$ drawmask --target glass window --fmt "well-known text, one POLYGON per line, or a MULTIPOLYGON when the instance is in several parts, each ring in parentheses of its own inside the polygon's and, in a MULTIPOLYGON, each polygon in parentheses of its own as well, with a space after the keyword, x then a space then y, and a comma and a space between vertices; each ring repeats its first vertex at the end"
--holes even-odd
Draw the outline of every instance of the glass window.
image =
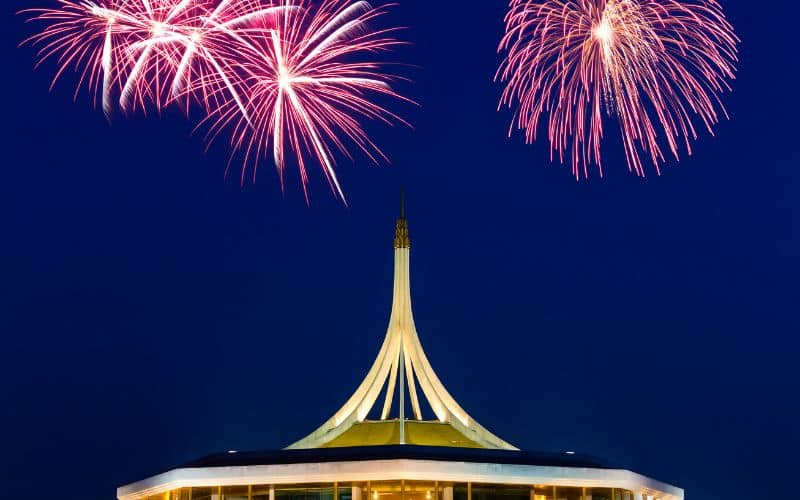
POLYGON ((436 500, 436 484, 431 482, 405 481, 404 500, 436 500))
POLYGON ((222 500, 248 500, 249 488, 247 485, 242 486, 238 485, 236 486, 226 486, 222 488, 222 500))
POLYGON ((191 488, 191 500, 219 500, 218 489, 217 487, 201 487, 197 488, 191 488))
POLYGON ((253 485, 251 495, 252 500, 269 500, 269 496, 270 486, 268 485, 253 485))
POLYGON ((562 487, 560 486, 556 488, 556 500, 582 500, 582 488, 578 487, 562 487))
POLYGON ((401 500, 401 481, 394 481, 392 482, 371 482, 371 500, 401 500))
POLYGON ((522 487, 499 485, 480 485, 472 484, 472 500, 530 500, 530 487, 522 487))
POLYGON ((612 497, 612 489, 608 488, 586 488, 586 500, 614 500, 612 497))
POLYGON ((353 495, 352 490, 352 485, 345 483, 339 483, 338 486, 338 498, 333 500, 352 500, 353 495))
POLYGON ((338 483, 338 492, 339 498, 336 500, 367 500, 368 493, 367 490, 368 482, 356 482, 352 483, 348 482, 343 483, 338 483))
POLYGON ((543 485, 535 485, 533 489, 534 500, 554 500, 554 493, 555 489, 553 486, 543 485))
POLYGON ((191 488, 183 488, 181 489, 173 490, 170 495, 171 500, 191 500, 191 488))
POLYGON ((280 486, 275 488, 275 500, 333 500, 333 485, 327 485, 316 486, 312 485, 299 485, 297 486, 280 486))

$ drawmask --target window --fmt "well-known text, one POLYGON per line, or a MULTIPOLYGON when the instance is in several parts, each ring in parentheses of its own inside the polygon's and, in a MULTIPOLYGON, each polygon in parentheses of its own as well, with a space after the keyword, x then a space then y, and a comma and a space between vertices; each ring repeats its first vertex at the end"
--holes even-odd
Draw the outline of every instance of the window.
POLYGON ((174 490, 170 493, 170 500, 191 500, 191 488, 184 488, 180 489, 174 490))
POLYGON ((299 485, 297 486, 279 486, 275 488, 275 500, 333 500, 333 489, 332 485, 317 486, 309 485, 299 485))
POLYGON ((401 500, 401 481, 393 481, 391 482, 372 482, 370 494, 371 498, 363 500, 401 500))
POLYGON ((436 484, 434 483, 411 481, 405 481, 404 500, 437 500, 436 484))
POLYGON ((535 485, 533 488, 533 494, 534 500, 553 500, 555 488, 553 486, 539 485, 535 485))
POLYGON ((612 489, 608 488, 586 488, 586 500, 614 500, 612 497, 612 489))
POLYGON ((472 500, 530 500, 530 487, 523 487, 500 485, 480 485, 472 484, 472 500))
POLYGON ((463 483, 455 483, 453 486, 453 500, 467 500, 468 496, 468 489, 467 484, 463 483))
POLYGON ((560 486, 556 488, 556 500, 582 500, 583 493, 582 488, 578 487, 560 487, 560 486))
POLYGON ((270 500, 270 494, 269 496, 270 486, 268 485, 252 485, 251 498, 253 500, 270 500))
POLYGON ((191 500, 219 500, 218 489, 217 487, 201 487, 197 488, 191 488, 191 500))
POLYGON ((236 486, 226 486, 222 488, 222 500, 248 500, 249 492, 249 486, 245 485, 244 486, 238 485, 236 486))

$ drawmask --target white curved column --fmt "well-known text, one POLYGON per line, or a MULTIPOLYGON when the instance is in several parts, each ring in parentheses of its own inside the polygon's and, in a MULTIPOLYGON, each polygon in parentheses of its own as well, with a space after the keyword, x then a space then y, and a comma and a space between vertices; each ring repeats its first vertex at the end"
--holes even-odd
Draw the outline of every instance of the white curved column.
POLYGON ((410 247, 406 220, 402 217, 398 220, 395 238, 393 300, 389 323, 384 341, 377 357, 364 380, 343 406, 325 423, 306 437, 292 444, 287 448, 312 448, 321 446, 337 437, 358 422, 364 421, 372 409, 382 389, 386 386, 386 394, 381 413, 381 419, 388 419, 395 396, 395 386, 399 381, 401 395, 407 383, 414 419, 422 420, 421 410, 415 378, 439 421, 450 424, 468 438, 486 448, 516 449, 514 446, 494 435, 475 421, 455 400, 446 389, 436 374, 423 350, 414 322, 410 293, 410 247))

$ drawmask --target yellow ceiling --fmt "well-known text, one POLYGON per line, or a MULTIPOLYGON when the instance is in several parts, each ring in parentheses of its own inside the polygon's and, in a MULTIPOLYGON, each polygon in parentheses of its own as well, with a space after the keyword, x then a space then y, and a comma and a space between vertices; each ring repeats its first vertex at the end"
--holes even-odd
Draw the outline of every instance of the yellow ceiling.
MULTIPOLYGON (((383 445, 400 444, 400 422, 396 420, 387 420, 385 421, 366 421, 355 424, 341 435, 323 445, 323 447, 378 446, 383 445)), ((449 424, 436 421, 405 421, 405 444, 413 445, 480 448, 479 444, 469 439, 449 424)))

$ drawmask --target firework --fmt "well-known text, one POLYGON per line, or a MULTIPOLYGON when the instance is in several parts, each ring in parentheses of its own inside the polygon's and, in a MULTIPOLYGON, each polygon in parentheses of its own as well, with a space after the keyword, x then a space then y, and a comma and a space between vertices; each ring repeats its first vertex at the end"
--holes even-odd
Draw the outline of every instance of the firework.
MULTIPOLYGON (((208 105, 207 97, 214 94, 209 86, 222 84, 227 91, 234 92, 234 88, 227 75, 228 69, 215 58, 216 45, 224 44, 231 31, 254 19, 267 16, 276 7, 264 7, 254 2, 222 0, 212 9, 210 2, 194 0, 120 0, 101 2, 61 0, 57 9, 34 9, 27 11, 35 14, 34 20, 49 22, 49 26, 26 41, 42 46, 39 53, 40 61, 57 58, 58 68, 53 84, 72 66, 80 75, 76 93, 85 85, 99 99, 106 114, 110 114, 114 106, 115 90, 118 95, 118 104, 124 110, 138 106, 145 108, 149 103, 160 109, 181 95, 187 83, 194 79, 207 84, 192 86, 201 90, 199 100, 208 105)), ((240 101, 239 96, 234 94, 234 99, 240 101)))
POLYGON ((79 73, 79 79, 75 96, 85 83, 94 93, 96 98, 101 95, 103 109, 108 114, 111 110, 110 99, 113 75, 112 60, 117 60, 125 55, 113 43, 113 39, 118 30, 116 26, 116 17, 112 15, 112 11, 100 5, 87 2, 74 2, 61 0, 59 9, 38 9, 24 12, 33 12, 37 16, 33 19, 50 23, 43 31, 25 41, 43 46, 39 52, 40 62, 55 57, 58 61, 58 67, 51 89, 66 70, 73 66, 79 73))
POLYGON ((213 140, 223 129, 231 129, 231 146, 244 157, 243 179, 248 165, 252 163, 254 176, 259 159, 271 155, 283 186, 287 151, 293 152, 299 169, 302 186, 307 195, 307 165, 310 160, 320 164, 334 194, 345 200, 335 169, 335 151, 351 159, 350 148, 360 150, 373 162, 387 159, 361 126, 362 119, 383 121, 388 124, 403 120, 377 102, 381 99, 404 99, 390 87, 393 79, 373 58, 375 53, 385 51, 400 43, 391 37, 391 30, 373 30, 370 22, 386 12, 363 1, 353 3, 337 0, 325 0, 318 5, 301 1, 277 11, 267 26, 238 31, 236 59, 237 85, 246 97, 244 112, 240 112, 231 92, 223 95, 227 102, 217 107, 209 117, 209 139, 213 140))
POLYGON ((734 78, 738 39, 716 0, 512 0, 506 18, 506 32, 499 49, 508 52, 495 78, 507 83, 499 104, 517 108, 509 132, 515 128, 524 130, 526 142, 536 140, 538 122, 544 113, 548 115, 547 129, 552 161, 557 155, 562 164, 569 156, 575 177, 588 176, 589 165, 596 164, 602 176, 601 147, 604 116, 617 116, 628 167, 638 175, 645 175, 645 156, 658 173, 665 158, 664 145, 677 160, 681 146, 691 155, 691 142, 698 137, 697 122, 712 134, 720 115, 728 117, 719 95, 730 90, 729 80, 734 78))
POLYGON ((262 156, 272 156, 283 184, 287 153, 294 153, 307 198, 308 161, 318 162, 335 194, 345 200, 334 169, 336 152, 352 159, 349 149, 355 146, 374 162, 386 158, 363 129, 359 119, 375 119, 388 123, 402 120, 373 99, 401 98, 390 86, 391 78, 372 57, 400 43, 389 36, 393 30, 374 30, 369 23, 386 12, 363 1, 324 0, 318 4, 297 0, 292 2, 273 0, 111 0, 89 1, 59 0, 59 8, 32 10, 35 20, 48 22, 46 29, 26 41, 40 45, 40 62, 54 57, 58 67, 53 84, 71 67, 79 73, 77 90, 87 86, 108 116, 117 104, 123 111, 185 103, 187 112, 193 101, 201 104, 208 117, 202 122, 210 123, 209 140, 230 127, 234 152, 243 152, 242 180, 249 164, 255 167, 262 156))

